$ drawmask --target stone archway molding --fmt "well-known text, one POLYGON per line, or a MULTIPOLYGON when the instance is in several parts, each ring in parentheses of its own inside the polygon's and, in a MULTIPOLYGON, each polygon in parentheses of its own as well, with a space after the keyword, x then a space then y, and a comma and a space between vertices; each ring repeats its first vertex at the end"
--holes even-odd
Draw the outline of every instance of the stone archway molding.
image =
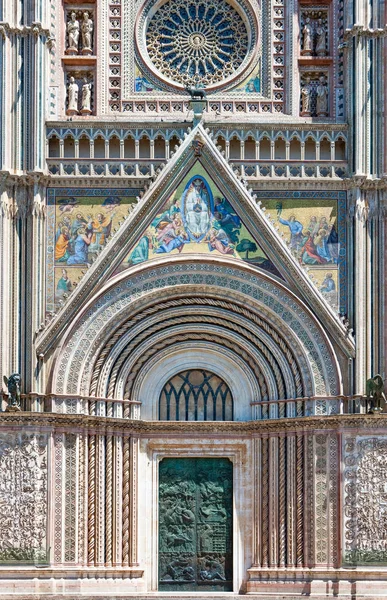
POLYGON ((93 371, 96 367, 93 358, 101 353, 113 330, 130 315, 135 306, 146 305, 151 294, 158 294, 160 303, 165 299, 199 296, 204 299, 214 297, 224 302, 233 301, 260 318, 284 336, 298 357, 303 377, 313 382, 308 395, 336 395, 341 393, 341 375, 335 352, 323 327, 307 307, 277 279, 237 260, 225 262, 222 258, 215 257, 203 258, 200 263, 187 256, 155 260, 119 274, 109 281, 69 325, 66 335, 62 339, 52 366, 51 389, 54 394, 88 394, 84 383, 91 380, 93 371))

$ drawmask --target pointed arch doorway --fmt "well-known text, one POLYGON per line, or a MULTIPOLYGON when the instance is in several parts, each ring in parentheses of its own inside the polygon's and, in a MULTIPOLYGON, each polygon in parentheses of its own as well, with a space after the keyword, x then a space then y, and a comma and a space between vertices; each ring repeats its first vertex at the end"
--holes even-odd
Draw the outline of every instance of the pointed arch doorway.
POLYGON ((233 529, 233 464, 226 458, 165 458, 159 464, 159 591, 200 592, 221 592, 232 591, 233 555, 232 535, 233 529))

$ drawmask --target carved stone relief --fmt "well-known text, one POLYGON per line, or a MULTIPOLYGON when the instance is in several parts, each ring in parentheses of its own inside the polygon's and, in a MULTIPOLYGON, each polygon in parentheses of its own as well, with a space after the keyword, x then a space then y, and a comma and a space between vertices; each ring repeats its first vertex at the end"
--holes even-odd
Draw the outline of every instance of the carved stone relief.
POLYGON ((47 510, 47 435, 31 433, 0 433, 0 562, 5 563, 17 561, 38 563, 47 561, 46 532, 47 510))
POLYGON ((370 437, 361 436, 357 437, 347 437, 344 442, 344 561, 348 564, 378 564, 387 562, 387 436, 376 436, 370 437))
POLYGON ((77 448, 77 436, 74 434, 66 434, 65 439, 65 486, 66 490, 65 513, 65 562, 76 562, 76 523, 77 503, 76 499, 77 477, 77 458, 76 454, 77 448))

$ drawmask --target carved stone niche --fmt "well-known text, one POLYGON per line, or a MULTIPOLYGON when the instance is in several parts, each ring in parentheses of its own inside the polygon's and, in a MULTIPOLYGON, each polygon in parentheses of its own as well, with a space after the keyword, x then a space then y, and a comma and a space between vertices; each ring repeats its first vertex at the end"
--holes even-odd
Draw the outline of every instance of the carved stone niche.
POLYGON ((93 55, 94 39, 94 22, 95 24, 94 12, 88 8, 81 10, 75 7, 73 8, 69 8, 66 12, 66 48, 65 53, 70 56, 79 55, 93 55))
POLYGON ((311 117, 328 117, 330 113, 329 110, 329 99, 330 93, 328 71, 324 70, 318 71, 307 70, 301 71, 300 78, 300 116, 311 117))
POLYGON ((88 69, 69 70, 66 74, 66 114, 70 116, 81 115, 86 116, 92 114, 94 109, 94 73, 88 69))
POLYGON ((317 57, 322 58, 329 55, 329 23, 328 8, 321 9, 305 8, 301 8, 300 13, 300 33, 301 55, 307 57, 317 57))

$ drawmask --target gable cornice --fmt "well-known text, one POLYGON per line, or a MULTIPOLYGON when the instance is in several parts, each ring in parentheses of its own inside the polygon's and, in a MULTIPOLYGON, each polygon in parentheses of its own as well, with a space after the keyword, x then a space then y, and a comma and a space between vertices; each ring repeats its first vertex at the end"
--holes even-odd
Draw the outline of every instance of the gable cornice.
POLYGON ((50 350, 69 324, 101 285, 106 282, 124 260, 147 226, 157 215, 166 201, 175 190, 178 182, 182 180, 199 158, 220 190, 224 190, 252 235, 258 242, 292 289, 308 304, 347 356, 354 356, 354 341, 336 313, 327 303, 306 272, 300 265, 263 211, 256 202, 250 190, 239 180, 226 160, 218 150, 207 131, 199 124, 188 135, 152 184, 88 271, 71 295, 69 300, 54 317, 45 330, 37 335, 36 346, 37 355, 41 358, 50 350))

